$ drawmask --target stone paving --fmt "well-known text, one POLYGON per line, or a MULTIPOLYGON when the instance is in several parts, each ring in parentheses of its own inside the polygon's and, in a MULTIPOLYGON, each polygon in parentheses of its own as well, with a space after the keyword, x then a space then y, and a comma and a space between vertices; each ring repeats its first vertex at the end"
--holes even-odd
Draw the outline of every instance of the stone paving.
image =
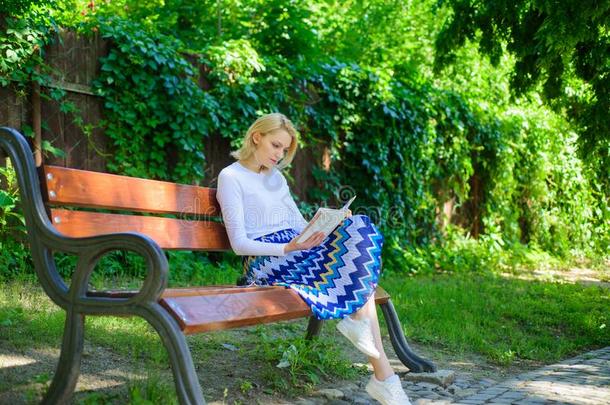
MULTIPOLYGON (((414 405, 435 404, 461 404, 465 405, 500 404, 532 405, 545 404, 610 404, 610 346, 605 348, 590 352, 565 361, 522 374, 500 383, 490 379, 477 380, 443 369, 434 375, 410 374, 401 375, 406 392, 414 405)), ((315 397, 299 399, 296 404, 309 405, 376 404, 366 393, 364 389, 366 379, 357 384, 352 383, 333 389, 324 389, 317 392, 315 397)))
POLYGON ((574 358, 527 373, 522 374, 514 378, 480 391, 475 395, 467 397, 459 401, 460 404, 481 404, 485 403, 510 404, 610 404, 610 346, 574 358))

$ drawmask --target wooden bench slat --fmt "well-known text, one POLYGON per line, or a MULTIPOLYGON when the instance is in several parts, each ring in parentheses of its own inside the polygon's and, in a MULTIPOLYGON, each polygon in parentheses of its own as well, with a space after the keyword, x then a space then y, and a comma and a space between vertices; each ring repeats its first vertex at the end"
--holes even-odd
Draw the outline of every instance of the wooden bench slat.
MULTIPOLYGON (((189 334, 216 330, 220 330, 311 316, 311 312, 308 306, 294 290, 279 286, 277 287, 210 287, 175 289, 166 289, 160 302, 178 322, 184 333, 189 334)), ((378 305, 387 302, 389 295, 379 286, 376 291, 375 300, 378 305)))
MULTIPOLYGON (((162 298, 168 298, 188 296, 203 295, 228 294, 247 292, 265 291, 281 289, 282 290, 286 288, 282 286, 248 286, 250 287, 231 285, 214 285, 212 286, 190 287, 168 288, 163 291, 162 298)), ((97 291, 96 290, 87 292, 87 296, 97 297, 120 298, 128 298, 134 296, 139 291, 135 290, 115 290, 97 291)))
POLYGON ((250 292, 259 292, 279 290, 283 290, 287 288, 283 286, 246 286, 224 285, 225 286, 216 285, 215 286, 187 287, 166 289, 163 293, 162 297, 165 298, 184 297, 206 295, 213 295, 232 294, 250 292))
MULTIPOLYGON (((212 286, 192 287, 170 288, 166 289, 162 294, 162 298, 167 298, 204 295, 227 294, 276 290, 280 289, 282 290, 286 288, 282 286, 248 286, 222 285, 216 285, 212 286)), ((116 298, 129 298, 136 294, 138 290, 113 290, 109 291, 90 291, 86 294, 90 296, 116 298)), ((389 295, 382 287, 377 286, 375 298, 377 304, 382 304, 386 302, 390 299, 389 295)))
POLYGON ((52 166, 44 166, 44 171, 47 193, 46 198, 49 204, 54 205, 73 206, 156 213, 185 214, 207 216, 219 216, 221 211, 216 198, 216 190, 211 188, 177 184, 168 182, 138 178, 52 166))
POLYGON ((307 316, 311 313, 309 307, 292 289, 270 291, 246 292, 235 294, 204 295, 198 296, 184 296, 165 298, 161 299, 161 304, 174 316, 185 334, 189 334, 208 331, 225 329, 299 318, 307 316))
POLYGON ((51 216, 53 224, 60 233, 70 237, 83 237, 120 232, 137 232, 147 235, 157 242, 162 249, 192 250, 206 250, 215 251, 231 249, 224 225, 218 222, 186 220, 160 217, 114 214, 80 211, 74 211, 62 209, 51 209, 51 216))

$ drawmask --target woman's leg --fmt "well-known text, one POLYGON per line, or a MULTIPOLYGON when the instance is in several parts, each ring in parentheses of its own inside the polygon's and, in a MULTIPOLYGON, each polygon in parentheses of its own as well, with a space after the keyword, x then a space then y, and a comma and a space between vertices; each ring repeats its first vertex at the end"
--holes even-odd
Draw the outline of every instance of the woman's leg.
POLYGON ((372 357, 368 358, 373 368, 376 379, 382 381, 394 374, 393 370, 385 353, 382 342, 376 307, 374 293, 364 306, 358 311, 351 315, 353 319, 359 320, 361 319, 368 318, 371 325, 376 347, 380 353, 380 357, 376 359, 372 357))

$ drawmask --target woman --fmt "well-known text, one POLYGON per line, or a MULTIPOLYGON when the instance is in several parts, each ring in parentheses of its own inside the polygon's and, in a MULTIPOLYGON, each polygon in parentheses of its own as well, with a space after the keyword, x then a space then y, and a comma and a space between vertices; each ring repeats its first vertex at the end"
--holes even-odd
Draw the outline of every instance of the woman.
POLYGON ((349 215, 327 239, 319 231, 300 244, 295 240, 307 224, 291 196, 286 180, 280 171, 291 163, 297 150, 297 133, 292 123, 283 114, 273 113, 261 117, 252 124, 245 135, 242 147, 231 154, 237 161, 222 170, 218 176, 217 197, 232 249, 239 255, 243 255, 244 272, 248 283, 260 285, 281 285, 294 289, 311 308, 314 315, 320 319, 342 319, 337 325, 338 330, 366 355, 375 370, 366 387, 368 393, 383 404, 410 404, 398 377, 393 371, 383 350, 374 297, 379 275, 381 248, 384 239, 366 215, 349 215))

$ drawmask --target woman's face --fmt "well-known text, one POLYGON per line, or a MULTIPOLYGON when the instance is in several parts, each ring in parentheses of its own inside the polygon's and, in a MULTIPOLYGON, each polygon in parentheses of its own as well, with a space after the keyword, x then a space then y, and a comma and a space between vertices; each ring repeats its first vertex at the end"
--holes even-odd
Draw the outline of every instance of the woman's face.
POLYGON ((254 140, 256 144, 256 157, 259 163, 269 169, 278 164, 288 150, 293 139, 285 129, 279 129, 268 133, 264 137, 259 134, 254 134, 254 140))

